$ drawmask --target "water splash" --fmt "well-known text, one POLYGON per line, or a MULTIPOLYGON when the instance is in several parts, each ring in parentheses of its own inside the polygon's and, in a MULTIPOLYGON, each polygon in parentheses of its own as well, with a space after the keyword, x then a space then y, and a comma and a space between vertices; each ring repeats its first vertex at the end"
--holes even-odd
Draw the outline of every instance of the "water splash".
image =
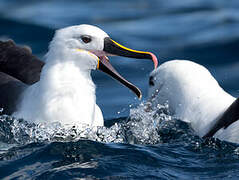
MULTIPOLYGON (((196 135, 190 126, 190 125, 169 115, 169 109, 167 104, 152 106, 150 102, 144 102, 135 107, 130 110, 130 117, 109 120, 104 124, 111 124, 108 126, 92 128, 86 125, 64 125, 64 126, 59 123, 45 124, 38 124, 30 123, 22 119, 17 119, 11 116, 4 115, 0 116, 0 145, 5 147, 2 149, 7 149, 14 145, 23 145, 32 143, 51 142, 59 141, 62 142, 69 142, 67 141, 75 142, 83 139, 107 143, 145 144, 152 145, 162 143, 183 143, 185 147, 189 146, 194 151, 201 151, 208 147, 214 149, 219 149, 224 148, 228 144, 212 138, 205 141, 196 135), (9 143, 9 147, 5 145, 9 143)), ((237 154, 239 150, 235 150, 235 154, 237 154)))
POLYGON ((0 116, 0 142, 23 144, 35 142, 50 141, 76 141, 80 139, 85 139, 102 142, 126 143, 139 144, 153 144, 161 142, 161 137, 160 133, 161 129, 171 128, 175 121, 168 113, 168 107, 166 106, 159 105, 153 109, 149 109, 149 104, 145 102, 146 103, 141 103, 138 107, 131 109, 129 118, 121 118, 120 122, 116 122, 109 127, 99 127, 91 128, 85 125, 74 125, 76 126, 68 125, 70 126, 64 125, 64 126, 59 123, 45 124, 38 124, 30 123, 21 119, 16 119, 13 117, 5 115, 0 116))
POLYGON ((136 108, 131 109, 130 112, 130 121, 128 121, 126 125, 128 130, 128 137, 130 143, 151 144, 155 144, 161 142, 160 131, 162 129, 169 125, 169 123, 173 121, 174 123, 172 116, 168 115, 169 114, 167 105, 163 106, 164 105, 158 105, 152 109, 150 104, 151 103, 147 102, 146 103, 142 103, 136 108), (129 137, 130 137, 132 138, 130 140, 129 137))
POLYGON ((191 156, 196 154, 206 161, 214 163, 213 159, 224 158, 231 158, 238 159, 239 150, 237 145, 212 138, 204 140, 195 134, 190 125, 169 115, 168 105, 159 105, 152 107, 149 102, 144 102, 137 107, 131 109, 129 118, 122 118, 106 121, 106 126, 102 127, 92 128, 85 126, 63 126, 59 123, 47 124, 39 124, 29 123, 21 119, 16 119, 10 116, 4 115, 0 116, 0 161, 10 160, 13 161, 28 156, 35 157, 36 152, 41 159, 43 154, 50 153, 48 157, 52 157, 52 151, 64 159, 56 161, 57 166, 74 165, 74 163, 79 161, 83 162, 88 161, 89 157, 95 157, 95 155, 105 157, 105 153, 101 154, 102 148, 106 147, 111 149, 104 152, 115 152, 119 147, 119 152, 126 147, 126 152, 132 148, 138 153, 146 154, 154 159, 156 154, 156 159, 161 158, 158 154, 165 154, 161 152, 170 152, 173 157, 173 162, 176 155, 186 152, 191 156), (81 158, 85 151, 85 158, 81 158), (110 144, 112 143, 125 143, 123 144, 110 144))

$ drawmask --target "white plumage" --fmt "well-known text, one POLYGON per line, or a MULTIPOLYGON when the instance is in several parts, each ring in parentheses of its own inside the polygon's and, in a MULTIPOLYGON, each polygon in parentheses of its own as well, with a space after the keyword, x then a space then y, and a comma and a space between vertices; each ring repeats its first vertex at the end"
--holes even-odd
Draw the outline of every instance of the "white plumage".
POLYGON ((49 51, 46 56, 46 62, 42 70, 40 77, 40 81, 29 87, 24 91, 18 104, 17 110, 13 115, 18 118, 22 118, 29 121, 37 123, 48 123, 59 122, 62 124, 96 126, 103 126, 104 123, 102 113, 96 102, 95 87, 91 77, 91 70, 99 69, 117 80, 130 89, 140 98, 142 95, 140 90, 121 76, 112 66, 107 56, 115 55, 133 58, 146 59, 151 59, 154 63, 155 69, 158 63, 155 55, 149 52, 139 51, 127 48, 114 41, 103 31, 95 26, 87 25, 78 25, 69 27, 56 31, 55 35, 49 47, 49 51))
MULTIPOLYGON (((186 122, 189 122, 198 135, 202 136, 205 135, 216 121, 235 100, 235 98, 223 90, 207 69, 200 65, 190 61, 182 60, 172 60, 161 65, 151 73, 151 85, 149 88, 148 98, 154 105, 168 103, 171 114, 176 117, 186 122)), ((225 130, 222 129, 216 133, 215 137, 234 142, 239 142, 239 123, 235 122, 225 130)))
POLYGON ((20 104, 17 111, 14 116, 38 123, 49 122, 59 122, 63 124, 87 124, 91 126, 103 126, 103 118, 101 110, 96 103, 95 90, 95 86, 91 78, 91 70, 96 69, 99 58, 94 54, 89 52, 90 50, 99 51, 103 51, 104 42, 104 38, 109 36, 103 31, 96 27, 88 25, 80 25, 65 28, 57 31, 50 45, 46 58, 46 63, 41 74, 40 81, 28 88, 24 93, 20 104), (83 35, 88 35, 92 37, 92 42, 86 44, 79 39, 83 35))

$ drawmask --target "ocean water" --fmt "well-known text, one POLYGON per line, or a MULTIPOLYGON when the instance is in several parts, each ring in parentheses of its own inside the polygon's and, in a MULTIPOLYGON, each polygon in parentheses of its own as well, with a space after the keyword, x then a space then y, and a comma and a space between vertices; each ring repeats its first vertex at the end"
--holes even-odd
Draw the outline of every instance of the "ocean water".
MULTIPOLYGON (((239 155, 238 145, 214 139, 203 140, 194 133, 189 124, 168 115, 167 107, 160 105, 149 112, 145 112, 148 83, 148 76, 153 67, 151 61, 130 59, 119 57, 110 58, 113 65, 122 75, 141 89, 143 93, 143 98, 140 102, 134 94, 101 72, 96 71, 91 74, 97 86, 97 102, 103 111, 106 127, 81 131, 76 127, 64 127, 56 123, 50 126, 30 124, 23 120, 13 119, 15 117, 0 115, 0 179, 75 179, 79 178, 92 179, 238 179, 239 155)), ((44 55, 47 51, 48 44, 54 34, 55 29, 67 26, 86 23, 96 25, 103 29, 115 40, 131 48, 150 51, 157 55, 160 63, 175 59, 189 59, 206 66, 224 89, 235 97, 239 95, 238 51, 239 45, 239 0, 210 0, 185 0, 179 1, 147 0, 116 1, 104 0, 79 1, 67 0, 0 0, 0 39, 14 39, 18 44, 31 46, 33 53, 44 60, 44 55)))

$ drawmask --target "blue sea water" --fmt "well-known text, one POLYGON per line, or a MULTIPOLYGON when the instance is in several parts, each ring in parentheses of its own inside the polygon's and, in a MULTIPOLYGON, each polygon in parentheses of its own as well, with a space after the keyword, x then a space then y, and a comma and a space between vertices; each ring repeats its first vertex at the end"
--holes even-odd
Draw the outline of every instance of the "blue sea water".
MULTIPOLYGON (((239 155, 238 145, 214 139, 204 140, 195 135, 190 125, 167 115, 167 108, 162 106, 152 114, 142 111, 147 96, 148 76, 153 67, 151 61, 130 59, 119 57, 112 57, 111 61, 113 65, 121 74, 140 88, 143 93, 143 101, 139 101, 131 92, 104 74, 96 71, 91 74, 97 86, 97 102, 102 110, 104 115, 106 127, 95 130, 80 132, 75 128, 66 129, 57 124, 47 127, 29 124, 23 120, 18 120, 8 116, 0 115, 0 179, 74 179, 78 178, 97 179, 238 179, 239 155), (131 110, 131 117, 127 116, 131 110)), ((239 0, 233 0, 184 0, 180 1, 144 0, 119 1, 101 0, 74 0, 0 0, 0 39, 14 39, 18 44, 29 45, 35 55, 42 59, 47 51, 48 44, 57 28, 84 23, 96 25, 103 29, 115 40, 131 48, 150 51, 157 55, 160 63, 174 59, 189 59, 206 66, 225 90, 236 97, 239 95, 238 51, 239 47, 239 0)))

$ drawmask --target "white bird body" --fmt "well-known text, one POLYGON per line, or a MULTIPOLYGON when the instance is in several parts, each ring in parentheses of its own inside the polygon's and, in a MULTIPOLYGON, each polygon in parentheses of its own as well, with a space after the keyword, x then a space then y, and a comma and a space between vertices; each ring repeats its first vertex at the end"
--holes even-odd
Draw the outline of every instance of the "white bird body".
MULTIPOLYGON (((200 65, 190 61, 180 60, 172 60, 161 65, 151 73, 151 85, 149 89, 149 100, 152 101, 153 105, 167 103, 171 114, 179 119, 189 123, 199 136, 205 135, 215 123, 235 100, 235 98, 223 90, 207 69, 200 65)), ((239 128, 239 123, 235 122, 230 126, 227 129, 218 131, 215 136, 221 139, 235 142, 235 141, 239 142, 239 131, 237 132, 232 129, 236 127, 239 128)))
MULTIPOLYGON (((57 30, 53 39, 49 46, 49 50, 46 56, 46 62, 42 69, 40 77, 40 81, 27 88, 23 93, 17 106, 17 109, 13 115, 18 118, 22 118, 28 121, 39 123, 47 123, 60 122, 61 124, 74 125, 103 126, 104 122, 101 110, 96 103, 95 89, 96 89, 91 77, 91 70, 99 69, 117 80, 130 89, 139 97, 141 97, 141 91, 136 87, 121 76, 112 66, 106 56, 115 55, 143 59, 152 59, 154 63, 155 67, 157 67, 157 59, 155 55, 149 52, 138 51, 127 48, 114 41, 103 31, 95 26, 87 25, 70 26, 63 29, 57 30)), ((5 70, 5 73, 13 74, 10 68, 5 70)), ((24 69, 21 65, 20 67, 24 69)))
MULTIPOLYGON (((75 28, 69 29, 70 28, 58 31, 50 45, 50 49, 47 55, 46 63, 42 70, 40 81, 31 86, 24 92, 18 111, 14 115, 14 116, 38 123, 49 122, 59 122, 63 124, 87 124, 91 126, 103 126, 103 118, 101 110, 96 103, 95 86, 91 77, 91 70, 96 69, 98 61, 98 57, 85 50, 71 49, 69 47, 74 46, 74 40, 65 41, 68 36, 72 37, 74 33, 75 28), (64 46, 68 43, 68 47, 64 46)), ((93 29, 102 33, 103 37, 108 37, 97 28, 93 29)), ((89 34, 88 26, 86 26, 85 31, 89 34)), ((100 51, 104 47, 97 47, 100 51)), ((80 32, 84 34, 84 29, 80 32)))

